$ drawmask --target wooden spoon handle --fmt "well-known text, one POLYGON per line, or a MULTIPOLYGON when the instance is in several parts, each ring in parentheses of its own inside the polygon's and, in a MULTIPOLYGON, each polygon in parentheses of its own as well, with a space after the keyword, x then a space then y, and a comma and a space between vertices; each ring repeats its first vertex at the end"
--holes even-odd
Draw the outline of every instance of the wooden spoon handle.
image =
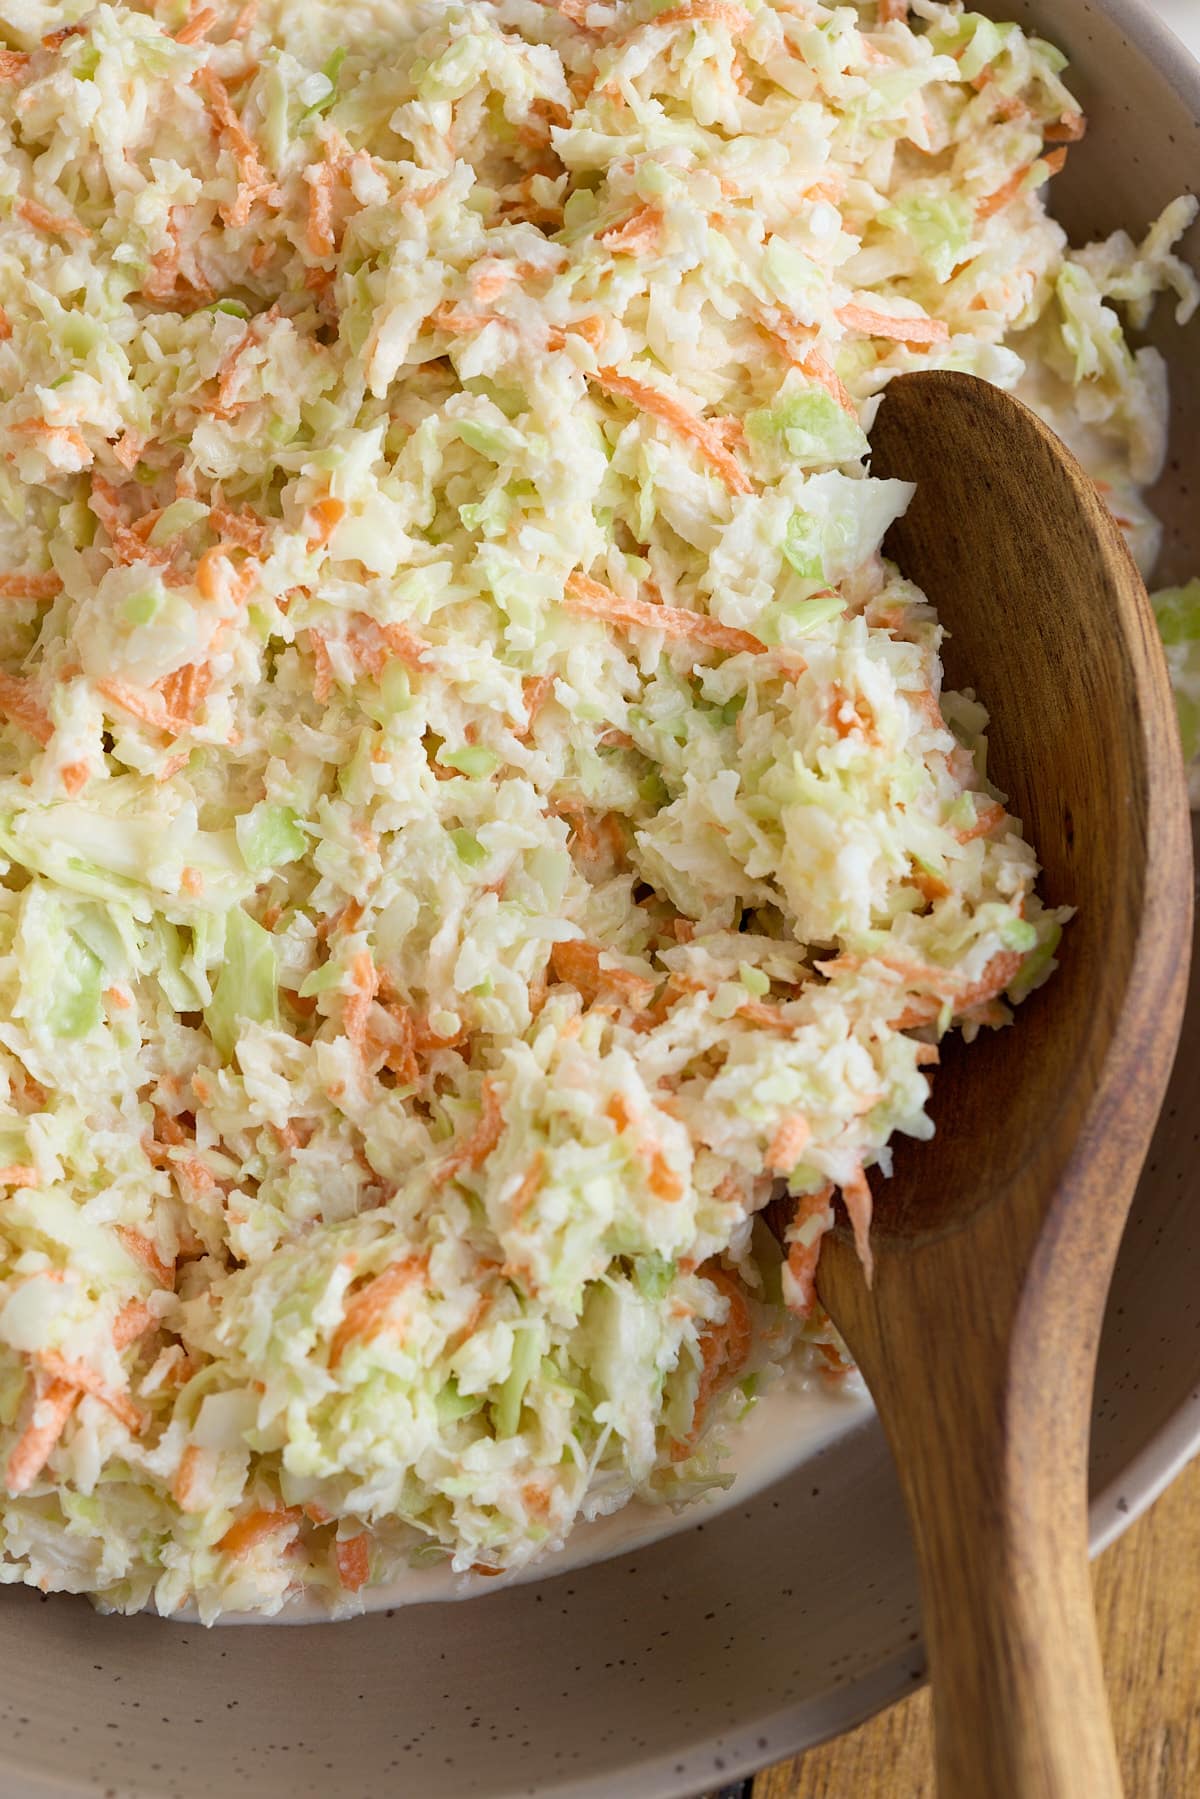
MULTIPOLYGON (((939 1799, 1119 1799, 1121 1788, 1097 1637, 1088 1563, 1086 1489, 1083 1471, 1056 1467, 1017 1500, 997 1488, 1004 1477, 989 1458, 962 1454, 956 1462, 956 1490, 935 1492, 908 1455, 899 1459, 911 1472, 909 1506, 917 1547, 933 1694, 939 1799)), ((943 1419, 950 1442, 958 1435, 952 1415, 943 1419)))
POLYGON ((1000 1246, 1013 1221, 994 1208, 967 1242, 960 1235, 922 1245, 908 1266, 903 1251, 879 1260, 874 1294, 868 1296, 852 1245, 840 1232, 827 1240, 821 1263, 820 1288, 871 1389, 900 1474, 917 1554, 934 1708, 939 1799, 1120 1799, 1121 1786, 1105 1691, 1088 1567, 1087 1442, 1095 1336, 1086 1319, 1068 1319, 1074 1331, 1024 1301, 1039 1285, 1039 1269, 1005 1272, 1000 1246))

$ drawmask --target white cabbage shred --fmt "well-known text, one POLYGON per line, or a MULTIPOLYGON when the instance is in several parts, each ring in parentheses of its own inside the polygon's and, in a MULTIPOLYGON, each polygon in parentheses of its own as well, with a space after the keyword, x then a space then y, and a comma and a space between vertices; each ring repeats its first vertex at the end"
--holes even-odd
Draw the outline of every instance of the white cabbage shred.
MULTIPOLYGON (((846 1366, 813 1294, 814 1262, 839 1189, 866 1245, 870 1166, 886 1173, 892 1133, 928 1136, 929 1072, 946 1029, 992 1027, 1051 968, 1062 917, 1038 902, 1035 854, 985 778, 983 708, 942 690, 937 619, 879 549, 911 491, 864 464, 876 396, 897 370, 952 366, 1025 391, 1080 444, 1148 567, 1156 526, 1140 494, 1163 460, 1166 377, 1155 353, 1125 345, 1160 289, 1187 315, 1198 287, 1173 248, 1196 203, 1171 206, 1148 233, 1073 252, 1044 209, 1045 184, 1085 126, 1052 46, 952 5, 798 0, 432 4, 1 4, 0 19, 0 1452, 3 1579, 94 1594, 105 1607, 275 1611, 301 1586, 346 1611, 414 1558, 512 1569, 633 1494, 674 1504, 719 1481, 723 1431, 785 1360, 846 1366), (780 1179, 799 1197, 786 1263, 755 1215, 780 1179)), ((1194 716, 1200 598, 1183 588, 1160 604, 1194 716)))

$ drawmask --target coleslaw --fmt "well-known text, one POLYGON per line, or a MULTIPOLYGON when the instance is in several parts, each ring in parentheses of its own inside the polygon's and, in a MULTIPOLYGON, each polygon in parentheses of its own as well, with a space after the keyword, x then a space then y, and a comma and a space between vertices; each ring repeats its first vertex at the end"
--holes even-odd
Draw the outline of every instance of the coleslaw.
MULTIPOLYGON (((1045 186, 1086 128, 1052 45, 935 0, 689 0, 151 4, 0 3, 0 990, 0 1579, 90 1594, 105 1608, 275 1613, 300 1588, 344 1613, 414 1560, 496 1572, 520 1567, 633 1495, 676 1506, 722 1482, 725 1435, 785 1367, 843 1375, 848 1361, 814 1294, 817 1258, 839 1194, 869 1262, 870 1168, 886 1176, 893 1133, 923 1137, 940 1036, 996 1027, 1051 970, 1065 914, 1040 902, 1035 853, 986 775, 986 713, 973 695, 942 691, 937 617, 879 549, 912 488, 868 473, 866 433, 885 382, 902 369, 953 366, 1023 392, 1082 450, 1148 569, 1158 530, 1142 495, 1163 459, 1167 389, 1161 359, 1124 341, 1163 290, 1185 317, 1200 293, 1173 246, 1197 207, 1180 199, 1147 232, 1073 252, 1045 209, 1045 186), (760 1217, 781 1182, 797 1200, 783 1255, 760 1217)), ((1200 601, 1186 588, 1159 599, 1184 706, 1195 710, 1200 601)))

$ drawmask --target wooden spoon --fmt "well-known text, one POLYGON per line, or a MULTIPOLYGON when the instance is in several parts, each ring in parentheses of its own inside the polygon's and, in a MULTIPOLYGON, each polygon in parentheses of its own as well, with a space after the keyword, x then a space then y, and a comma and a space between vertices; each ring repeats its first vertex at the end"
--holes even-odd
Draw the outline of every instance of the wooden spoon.
POLYGON ((1172 697, 1148 598, 1115 524, 1080 466, 1035 414, 993 386, 961 373, 903 375, 889 384, 871 435, 874 473, 916 480, 916 498, 886 545, 903 572, 926 591, 951 635, 943 648, 948 686, 974 688, 993 714, 989 769, 1039 852, 1047 900, 1077 906, 1053 979, 1020 1007, 1014 1025, 967 1046, 948 1040, 933 1089, 934 1141, 898 1150, 893 1178, 877 1186, 873 1287, 868 1289, 845 1226, 825 1242, 818 1290, 869 1384, 898 1466, 918 1555, 934 1709, 940 1799, 1110 1799, 1121 1792, 1096 1634, 1088 1567, 1087 1453, 1096 1350, 1112 1265, 1177 1044, 1191 936, 1191 855, 1184 779, 1172 697))

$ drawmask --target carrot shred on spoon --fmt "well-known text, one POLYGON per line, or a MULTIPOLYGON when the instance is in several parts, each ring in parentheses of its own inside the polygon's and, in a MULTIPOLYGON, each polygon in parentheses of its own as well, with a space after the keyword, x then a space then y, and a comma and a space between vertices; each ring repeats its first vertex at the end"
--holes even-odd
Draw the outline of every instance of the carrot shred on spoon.
POLYGON ((779 1176, 788 1176, 799 1160, 811 1136, 810 1124, 803 1115, 796 1113, 784 1118, 773 1135, 766 1153, 765 1166, 768 1171, 779 1176))
POLYGON ((26 1491, 38 1477, 57 1442, 80 1396, 78 1388, 67 1381, 57 1380, 52 1382, 39 1397, 35 1397, 31 1418, 9 1457, 6 1470, 5 1483, 10 1494, 17 1495, 26 1491))
POLYGON ((842 1199, 853 1229, 855 1246, 868 1287, 873 1283, 873 1257, 869 1237, 873 1206, 871 1190, 864 1172, 861 1168, 841 1184, 842 1199))
POLYGON ((823 1238, 834 1223, 832 1208, 833 1186, 828 1184, 816 1193, 805 1195, 797 1200, 785 1237, 787 1250, 785 1297, 790 1310, 803 1322, 811 1315, 816 1296, 816 1277, 823 1238), (812 1235, 810 1242, 805 1227, 814 1219, 821 1219, 821 1228, 812 1235))
POLYGON ((611 589, 576 571, 567 577, 564 605, 571 611, 611 623, 660 631, 666 635, 688 639, 731 654, 743 653, 764 654, 767 646, 752 634, 697 612, 619 596, 611 589))
POLYGON ((722 424, 698 416, 672 395, 610 367, 603 367, 589 374, 588 378, 610 396, 623 399, 666 424, 678 434, 695 443, 702 455, 733 494, 750 494, 753 490, 752 483, 727 446, 722 424))

